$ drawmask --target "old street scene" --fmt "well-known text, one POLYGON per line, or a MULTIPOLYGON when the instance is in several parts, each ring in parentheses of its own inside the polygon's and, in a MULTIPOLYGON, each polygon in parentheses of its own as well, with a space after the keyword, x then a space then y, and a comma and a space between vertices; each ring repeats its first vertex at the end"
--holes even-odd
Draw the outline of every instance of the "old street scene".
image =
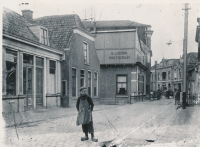
POLYGON ((2 72, 2 93, 1 146, 10 147, 145 147, 200 147, 200 9, 200 3, 137 3, 121 1, 98 3, 86 0, 78 2, 61 1, 49 3, 46 1, 42 2, 26 3, 15 2, 11 4, 11 0, 3 2, 2 13, 2 49, 1 54, 2 72))

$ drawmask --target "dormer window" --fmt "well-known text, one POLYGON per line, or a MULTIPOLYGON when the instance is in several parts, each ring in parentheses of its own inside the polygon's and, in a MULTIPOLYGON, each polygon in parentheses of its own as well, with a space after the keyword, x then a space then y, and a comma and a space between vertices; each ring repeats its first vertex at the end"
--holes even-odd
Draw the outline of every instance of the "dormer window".
POLYGON ((41 30, 41 43, 45 45, 48 45, 47 32, 47 30, 42 28, 41 28, 40 32, 41 30))

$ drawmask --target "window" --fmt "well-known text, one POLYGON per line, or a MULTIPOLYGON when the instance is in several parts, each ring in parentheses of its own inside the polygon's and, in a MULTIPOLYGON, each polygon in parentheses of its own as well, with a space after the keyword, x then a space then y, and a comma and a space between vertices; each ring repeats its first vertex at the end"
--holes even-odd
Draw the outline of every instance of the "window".
POLYGON ((76 97, 77 86, 76 81, 77 80, 76 77, 77 79, 76 74, 76 69, 74 68, 72 68, 72 96, 75 97, 76 97))
POLYGON ((84 59, 84 63, 89 63, 88 50, 88 44, 84 42, 83 45, 83 49, 84 59))
POLYGON ((179 69, 179 77, 181 80, 181 69, 179 69))
POLYGON ((17 52, 10 50, 6 50, 6 95, 16 95, 16 73, 17 57, 17 52))
POLYGON ((92 84, 91 81, 92 83, 91 77, 91 73, 92 72, 88 71, 88 95, 91 96, 91 88, 92 84))
POLYGON ((49 66, 49 74, 50 72, 49 77, 49 89, 48 93, 53 94, 55 94, 56 83, 56 79, 55 75, 56 71, 56 62, 51 60, 50 59, 49 66))
POLYGON ((86 86, 85 85, 85 83, 84 85, 85 81, 85 70, 80 70, 80 87, 86 86))
POLYGON ((56 66, 56 62, 55 61, 51 61, 50 59, 50 74, 55 74, 56 66))
POLYGON ((138 91, 144 93, 144 76, 142 74, 138 74, 138 91))
POLYGON ((168 73, 168 79, 171 79, 171 74, 169 70, 168 73))
POLYGON ((97 75, 98 77, 97 73, 94 73, 94 96, 97 96, 97 78, 98 80, 97 75))
POLYGON ((174 78, 178 78, 176 76, 176 69, 174 69, 174 78))
POLYGON ((41 43, 45 45, 48 45, 48 43, 47 40, 48 42, 47 37, 47 30, 41 28, 41 43))
POLYGON ((33 55, 23 54, 23 63, 28 64, 34 65, 33 64, 33 55))
POLYGON ((160 74, 158 72, 158 80, 160 80, 160 74))
POLYGON ((127 94, 127 76, 125 75, 117 75, 117 94, 127 94))

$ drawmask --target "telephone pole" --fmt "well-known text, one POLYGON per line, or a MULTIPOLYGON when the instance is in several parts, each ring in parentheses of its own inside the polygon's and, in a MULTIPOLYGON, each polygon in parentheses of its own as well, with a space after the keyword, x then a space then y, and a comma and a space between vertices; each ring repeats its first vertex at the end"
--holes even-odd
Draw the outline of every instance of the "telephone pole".
POLYGON ((186 109, 186 83, 187 67, 187 50, 188 34, 188 10, 191 8, 188 8, 188 5, 190 4, 186 3, 185 6, 186 7, 182 10, 185 10, 185 15, 184 30, 184 48, 183 46, 184 54, 184 66, 183 70, 184 68, 183 75, 183 109, 186 109))

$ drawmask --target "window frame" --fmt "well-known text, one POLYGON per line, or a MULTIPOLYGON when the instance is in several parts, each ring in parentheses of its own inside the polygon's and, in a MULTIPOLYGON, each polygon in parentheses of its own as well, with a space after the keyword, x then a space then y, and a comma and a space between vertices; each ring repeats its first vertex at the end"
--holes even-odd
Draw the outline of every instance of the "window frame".
MULTIPOLYGON (((72 97, 78 97, 78 94, 77 91, 78 91, 78 83, 77 83, 77 79, 79 79, 77 78, 78 72, 77 72, 78 71, 76 67, 72 67, 71 69, 75 69, 76 70, 76 90, 75 90, 75 94, 77 94, 74 96, 72 95, 72 97)), ((73 94, 73 93, 72 94, 73 94)))
MULTIPOLYGON (((7 75, 8 77, 7 72, 7 64, 13 64, 15 66, 13 71, 11 71, 10 75, 15 72, 15 77, 14 90, 14 94, 11 96, 16 96, 18 93, 18 87, 19 89, 18 85, 18 81, 19 83, 18 78, 18 65, 19 67, 18 63, 19 65, 18 61, 19 59, 18 52, 17 50, 13 50, 9 48, 5 48, 6 57, 5 58, 5 64, 6 72, 5 70, 6 75, 6 79, 5 80, 6 84, 5 91, 7 96, 7 75), (12 55, 13 55, 13 56, 14 60, 14 61, 11 61, 7 60, 7 51, 9 51, 13 52, 13 53, 13 54, 12 53, 10 54, 12 55), (15 62, 15 57, 16 57, 16 61, 15 62), (15 52, 15 56, 14 54, 14 52, 15 52)), ((3 47, 2 49, 4 50, 3 47)), ((3 69, 3 66, 2 67, 3 69)))
MULTIPOLYGON (((98 97, 98 72, 94 71, 94 72, 93 76, 94 74, 93 79, 95 82, 95 73, 97 75, 96 78, 96 96, 93 91, 93 96, 96 97, 98 97)), ((93 89, 95 86, 94 84, 93 89)), ((93 81, 93 83, 94 83, 94 82, 93 81)), ((95 91, 95 90, 94 89, 94 91, 95 91)))
POLYGON ((84 55, 84 62, 85 64, 89 64, 89 44, 86 41, 83 41, 83 55, 84 55), (84 49, 84 45, 86 45, 86 49, 84 49), (86 52, 86 59, 85 59, 85 52, 86 52), (85 61, 86 60, 86 61, 85 61))
POLYGON ((86 74, 85 70, 86 71, 85 69, 80 69, 80 77, 79 75, 80 80, 78 81, 80 81, 80 85, 78 86, 82 87, 85 86, 84 87, 87 85, 85 83, 86 79, 85 81, 86 75, 85 74, 86 74), (81 77, 81 70, 83 70, 84 71, 84 77, 81 77), (81 79, 84 79, 84 85, 82 86, 81 85, 81 79))
POLYGON ((128 94, 128 74, 116 74, 116 95, 118 95, 127 96, 128 94), (118 76, 125 76, 126 78, 126 94, 118 94, 118 76))
POLYGON ((48 40, 48 29, 43 27, 40 27, 40 36, 41 40, 40 43, 48 46, 49 45, 48 40), (45 38, 45 33, 44 33, 46 30, 46 36, 45 38))
MULTIPOLYGON (((87 94, 92 97, 92 94, 94 94, 92 93, 92 87, 94 86, 92 85, 92 71, 91 70, 88 70, 88 82, 89 82, 89 71, 91 75, 91 77, 90 77, 90 84, 91 86, 90 86, 90 95, 89 95, 89 93, 87 94)), ((89 83, 88 83, 89 84, 89 83)), ((88 85, 89 86, 89 85, 88 85)), ((89 87, 88 87, 89 88, 89 87)))

